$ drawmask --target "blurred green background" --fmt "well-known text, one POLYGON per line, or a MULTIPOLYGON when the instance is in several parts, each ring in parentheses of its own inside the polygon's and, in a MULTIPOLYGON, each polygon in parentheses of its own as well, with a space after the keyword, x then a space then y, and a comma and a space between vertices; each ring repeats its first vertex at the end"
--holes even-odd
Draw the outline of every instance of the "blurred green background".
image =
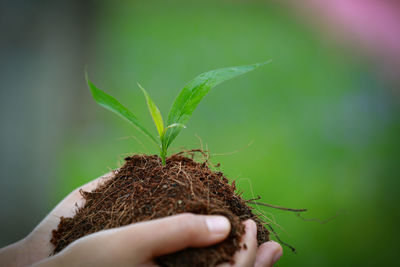
POLYGON ((24 45, 35 50, 17 54, 22 63, 10 58, 7 66, 1 68, 17 75, 5 77, 2 82, 9 81, 8 88, 17 81, 18 88, 29 88, 26 93, 22 90, 12 93, 2 88, 2 122, 6 130, 2 137, 2 158, 5 174, 2 178, 2 203, 17 203, 5 209, 1 245, 12 242, 25 235, 67 194, 75 188, 122 164, 124 156, 134 153, 153 153, 157 152, 142 134, 117 116, 101 108, 93 101, 84 81, 84 67, 87 63, 90 78, 102 89, 111 94, 132 110, 151 129, 155 131, 142 94, 135 84, 139 82, 149 91, 165 117, 174 99, 184 84, 199 73, 216 68, 246 64, 272 59, 271 63, 255 71, 218 86, 202 102, 185 129, 173 145, 172 152, 200 147, 198 135, 212 154, 238 153, 212 156, 213 163, 220 162, 222 170, 231 180, 235 180, 248 199, 260 194, 262 202, 288 207, 310 209, 303 217, 324 220, 338 214, 330 223, 305 222, 292 213, 264 208, 259 208, 279 226, 275 226, 284 241, 297 248, 297 256, 287 249, 278 266, 374 266, 393 265, 397 257, 399 229, 399 182, 398 177, 400 118, 398 98, 388 84, 377 78, 368 61, 323 39, 283 6, 272 2, 250 1, 150 1, 87 2, 83 9, 77 1, 53 12, 51 5, 43 4, 46 16, 33 33, 32 41, 24 45), (27 64, 22 64, 28 55, 32 57, 27 64))

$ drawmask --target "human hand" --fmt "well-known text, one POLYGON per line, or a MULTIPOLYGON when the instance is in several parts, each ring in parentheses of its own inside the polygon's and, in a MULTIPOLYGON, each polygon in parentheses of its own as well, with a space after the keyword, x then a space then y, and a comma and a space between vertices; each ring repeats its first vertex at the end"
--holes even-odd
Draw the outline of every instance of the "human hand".
POLYGON ((76 210, 76 206, 82 206, 85 200, 80 193, 80 189, 87 191, 91 191, 97 187, 100 184, 114 177, 114 172, 112 171, 76 189, 63 199, 35 228, 28 236, 21 240, 4 248, 0 249, 0 266, 29 266, 33 264, 49 257, 54 249, 52 244, 50 242, 52 235, 52 230, 57 228, 60 221, 60 217, 71 217, 75 215, 76 210))
MULTIPOLYGON (((69 217, 74 215, 76 209, 75 202, 79 206, 83 204, 84 200, 77 189, 67 196, 34 230, 28 237, 21 241, 0 251, 0 262, 7 262, 9 266, 24 266, 36 263, 40 266, 49 266, 61 264, 73 265, 87 261, 87 265, 93 264, 105 266, 109 264, 113 266, 126 266, 128 259, 130 267, 144 264, 153 265, 151 256, 155 257, 159 255, 171 253, 190 246, 206 246, 217 243, 225 239, 229 232, 230 226, 219 233, 208 230, 206 221, 207 217, 219 217, 221 216, 179 215, 152 221, 139 223, 119 228, 99 232, 77 240, 57 255, 48 258, 53 248, 50 243, 51 231, 57 227, 60 216, 69 217), (115 262, 107 262, 111 257, 115 262), (162 250, 163 247, 171 250, 162 250), (129 235, 132 239, 126 238, 129 235)), ((282 255, 282 249, 279 244, 271 241, 263 244, 257 249, 256 226, 252 220, 245 221, 246 231, 241 243, 246 243, 247 249, 243 249, 235 254, 235 266, 270 266, 282 255)), ((85 185, 81 189, 88 191, 92 190, 100 183, 113 177, 113 173, 109 173, 85 185)), ((232 266, 227 263, 220 266, 232 266)))
MULTIPOLYGON (((102 231, 84 237, 75 241, 58 254, 36 264, 37 267, 60 266, 156 266, 153 259, 163 255, 168 254, 190 247, 201 247, 215 244, 225 239, 230 231, 230 223, 225 217, 188 214, 182 214, 173 216, 102 231)), ((249 266, 271 266, 280 256, 283 249, 275 242, 266 242, 257 250, 256 225, 252 220, 245 221, 246 233, 241 242, 246 244, 247 249, 243 249, 235 254, 235 266, 245 267, 249 266)), ((220 267, 233 266, 230 264, 221 264, 220 267)))

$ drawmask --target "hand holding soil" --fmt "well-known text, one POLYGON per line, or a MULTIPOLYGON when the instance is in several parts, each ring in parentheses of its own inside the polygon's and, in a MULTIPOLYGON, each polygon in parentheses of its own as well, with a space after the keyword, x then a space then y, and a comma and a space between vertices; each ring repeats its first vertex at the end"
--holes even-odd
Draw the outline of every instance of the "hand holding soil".
MULTIPOLYGON (((20 242, 0 250, 0 264, 7 266, 25 266, 33 264, 37 266, 73 266, 77 265, 90 266, 156 266, 152 259, 160 256, 182 250, 188 247, 202 247, 221 242, 228 236, 231 226, 228 220, 222 216, 211 216, 188 214, 183 214, 102 231, 89 235, 77 240, 57 255, 47 258, 54 250, 50 244, 51 232, 58 225, 60 216, 67 217, 73 216, 76 209, 75 203, 81 206, 85 201, 78 189, 69 195, 37 226, 33 232, 20 242)), ((280 245, 272 241, 266 242, 257 248, 257 231, 256 224, 251 219, 244 222, 246 232, 242 239, 242 246, 246 245, 247 249, 242 249, 235 254, 235 265, 225 263, 218 266, 270 266, 279 259, 282 253, 280 245)), ((101 183, 113 177, 114 173, 109 173, 81 187, 84 191, 91 191, 101 183)))

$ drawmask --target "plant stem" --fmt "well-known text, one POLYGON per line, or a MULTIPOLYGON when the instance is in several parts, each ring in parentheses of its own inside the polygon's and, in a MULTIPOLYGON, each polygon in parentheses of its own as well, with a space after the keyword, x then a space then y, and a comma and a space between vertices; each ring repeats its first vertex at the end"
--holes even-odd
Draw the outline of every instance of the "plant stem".
POLYGON ((163 165, 166 165, 166 150, 162 148, 160 152, 160 155, 162 162, 163 165))

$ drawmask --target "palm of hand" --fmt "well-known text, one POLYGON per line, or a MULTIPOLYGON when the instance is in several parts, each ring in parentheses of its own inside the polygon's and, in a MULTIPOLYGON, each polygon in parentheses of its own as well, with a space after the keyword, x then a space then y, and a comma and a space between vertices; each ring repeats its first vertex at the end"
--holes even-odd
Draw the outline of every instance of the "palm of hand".
POLYGON ((74 216, 77 206, 80 206, 84 204, 84 200, 79 191, 81 189, 85 191, 90 191, 97 187, 99 183, 102 183, 108 179, 112 178, 114 176, 114 172, 110 172, 86 184, 72 192, 59 203, 25 239, 28 249, 28 253, 31 262, 36 262, 46 258, 53 252, 53 248, 50 242, 52 234, 52 230, 57 228, 61 217, 70 217, 74 216))

